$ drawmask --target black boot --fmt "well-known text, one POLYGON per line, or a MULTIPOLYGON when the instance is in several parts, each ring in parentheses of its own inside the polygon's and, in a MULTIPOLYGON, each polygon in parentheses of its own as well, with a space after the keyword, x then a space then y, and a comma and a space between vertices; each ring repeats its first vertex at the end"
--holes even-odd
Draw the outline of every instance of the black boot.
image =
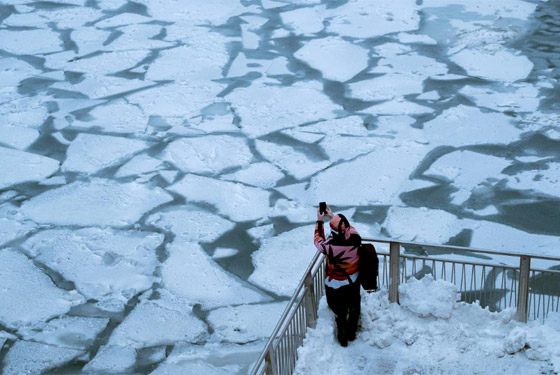
POLYGON ((341 346, 346 347, 348 344, 348 330, 346 318, 338 317, 336 319, 338 333, 337 334, 337 338, 341 346))

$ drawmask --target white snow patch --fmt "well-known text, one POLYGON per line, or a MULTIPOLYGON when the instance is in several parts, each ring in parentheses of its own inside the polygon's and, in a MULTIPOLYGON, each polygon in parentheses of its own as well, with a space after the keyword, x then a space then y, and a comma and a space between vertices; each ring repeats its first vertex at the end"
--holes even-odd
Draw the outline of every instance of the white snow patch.
POLYGON ((406 308, 422 317, 427 317, 432 316, 439 318, 449 319, 452 315, 454 303, 458 300, 458 293, 455 285, 443 280, 434 280, 431 275, 427 275, 423 279, 419 280, 412 278, 399 289, 399 300, 402 307, 406 308), (425 297, 430 296, 430 298, 425 297))
POLYGON ((245 186, 241 184, 213 179, 189 174, 180 181, 171 186, 169 190, 173 191, 186 197, 188 201, 209 203, 216 207, 220 213, 228 217, 234 221, 242 221, 255 220, 267 217, 269 209, 269 199, 270 193, 262 189, 245 186))
POLYGON ((205 309, 234 304, 265 302, 271 299, 270 298, 254 290, 237 278, 222 270, 202 249, 199 244, 180 240, 176 240, 168 246, 169 257, 162 267, 161 273, 164 288, 177 296, 185 299, 191 304, 200 303, 205 309))
POLYGON ((59 168, 59 161, 36 154, 0 147, 0 159, 2 162, 0 165, 0 190, 10 186, 26 182, 40 181, 55 173, 59 168))
POLYGON ((84 302, 83 297, 74 291, 70 292, 57 288, 46 274, 34 265, 26 256, 11 249, 3 249, 0 253, 0 262, 3 266, 0 270, 0 282, 2 286, 0 290, 0 300, 6 301, 0 305, 0 320, 4 326, 11 328, 17 328, 28 325, 67 313, 71 307, 84 302))
POLYGON ((135 183, 117 183, 113 181, 101 179, 94 179, 89 182, 77 181, 59 188, 53 189, 32 198, 24 203, 21 208, 21 212, 35 222, 62 225, 79 225, 83 226, 94 225, 121 227, 133 224, 147 211, 172 200, 171 196, 159 188, 151 189, 143 185, 135 183), (51 214, 57 211, 57 215, 51 214))

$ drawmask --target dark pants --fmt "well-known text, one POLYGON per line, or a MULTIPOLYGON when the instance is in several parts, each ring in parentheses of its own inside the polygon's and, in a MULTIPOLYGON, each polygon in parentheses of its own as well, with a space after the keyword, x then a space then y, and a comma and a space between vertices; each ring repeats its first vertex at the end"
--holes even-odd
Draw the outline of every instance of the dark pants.
POLYGON ((353 340, 356 334, 360 313, 360 304, 361 300, 360 293, 360 286, 359 282, 354 282, 354 283, 335 289, 325 286, 327 302, 330 309, 334 312, 338 331, 337 337, 340 343, 345 346, 348 339, 353 340))

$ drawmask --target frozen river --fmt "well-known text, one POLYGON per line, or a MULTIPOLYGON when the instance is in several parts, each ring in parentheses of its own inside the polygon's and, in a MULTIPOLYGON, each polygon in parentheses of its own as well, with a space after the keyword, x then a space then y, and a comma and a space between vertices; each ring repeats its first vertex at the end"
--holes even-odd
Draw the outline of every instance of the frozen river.
POLYGON ((315 250, 311 243, 317 203, 323 200, 350 218, 362 235, 559 256, 560 245, 560 1, 505 0, 348 0, 241 0, 82 0, 52 1, 0 0, 0 357, 3 374, 48 373, 228 374, 245 373, 257 356, 315 250))

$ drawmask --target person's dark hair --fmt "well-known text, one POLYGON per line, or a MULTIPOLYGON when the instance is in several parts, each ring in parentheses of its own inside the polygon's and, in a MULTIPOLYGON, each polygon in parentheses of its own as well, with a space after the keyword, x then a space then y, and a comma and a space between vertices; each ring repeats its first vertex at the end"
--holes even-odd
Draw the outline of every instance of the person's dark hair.
POLYGON ((350 225, 346 217, 342 214, 338 214, 338 216, 342 219, 339 221, 338 228, 338 233, 342 234, 343 233, 342 228, 342 224, 346 225, 345 226, 345 231, 349 229, 350 225))

